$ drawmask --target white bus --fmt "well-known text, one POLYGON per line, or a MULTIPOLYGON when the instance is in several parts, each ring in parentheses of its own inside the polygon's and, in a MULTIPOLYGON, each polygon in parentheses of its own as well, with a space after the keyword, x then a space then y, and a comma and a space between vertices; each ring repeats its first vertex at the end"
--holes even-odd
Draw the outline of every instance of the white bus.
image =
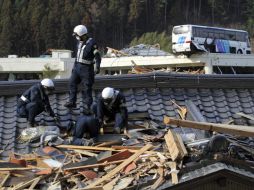
POLYGON ((180 25, 173 27, 172 36, 172 49, 173 53, 178 54, 183 54, 190 55, 196 52, 201 51, 215 53, 251 54, 251 49, 249 37, 247 31, 241 30, 213 27, 194 25, 180 25))

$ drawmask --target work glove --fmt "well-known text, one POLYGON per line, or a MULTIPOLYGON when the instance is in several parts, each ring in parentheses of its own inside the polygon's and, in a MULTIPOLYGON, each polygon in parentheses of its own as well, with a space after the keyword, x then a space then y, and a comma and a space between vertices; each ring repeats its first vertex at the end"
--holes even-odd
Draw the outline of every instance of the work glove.
POLYGON ((57 116, 55 116, 53 117, 56 124, 59 125, 60 125, 60 118, 57 116))
POLYGON ((96 66, 94 69, 94 74, 99 74, 100 72, 100 67, 96 66))

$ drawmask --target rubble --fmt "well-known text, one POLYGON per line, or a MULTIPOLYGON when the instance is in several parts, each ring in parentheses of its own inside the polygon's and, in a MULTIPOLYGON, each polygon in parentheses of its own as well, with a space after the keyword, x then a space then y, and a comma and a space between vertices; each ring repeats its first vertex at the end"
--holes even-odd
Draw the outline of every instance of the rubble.
POLYGON ((183 119, 176 119, 165 116, 163 123, 149 119, 146 114, 135 114, 130 117, 128 135, 105 134, 101 136, 100 141, 92 146, 58 145, 54 147, 47 146, 41 147, 36 151, 28 155, 10 154, 8 161, 0 161, 0 188, 5 189, 84 189, 140 189, 161 189, 183 183, 183 177, 193 164, 201 166, 211 163, 236 163, 240 166, 248 166, 250 171, 254 166, 254 153, 253 144, 246 144, 242 137, 252 140, 253 130, 248 129, 252 127, 240 126, 234 127, 234 125, 214 124, 202 122, 202 126, 199 122, 184 120, 187 112, 186 108, 173 102, 175 106, 179 109, 179 116, 183 119), (185 127, 192 127, 211 131, 224 132, 220 134, 216 133, 211 138, 203 139, 196 139, 195 135, 188 138, 182 134, 176 132, 177 128, 173 125, 181 125, 185 127), (241 135, 241 137, 229 135, 230 133, 234 135, 241 135), (134 124, 139 122, 139 126, 134 124))

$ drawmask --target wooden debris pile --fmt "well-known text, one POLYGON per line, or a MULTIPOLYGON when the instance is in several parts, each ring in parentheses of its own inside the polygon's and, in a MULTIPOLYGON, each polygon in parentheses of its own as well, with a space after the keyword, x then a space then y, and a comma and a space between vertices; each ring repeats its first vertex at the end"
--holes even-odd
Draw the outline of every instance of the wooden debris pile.
POLYGON ((8 161, 0 161, 0 187, 4 189, 10 188, 15 189, 125 189, 137 187, 141 187, 144 189, 156 189, 167 180, 172 180, 174 184, 178 183, 178 179, 177 174, 182 165, 180 161, 187 153, 181 140, 173 131, 163 129, 161 133, 155 136, 153 134, 152 129, 141 128, 132 130, 135 132, 129 134, 130 139, 124 141, 125 146, 119 145, 114 145, 114 140, 107 142, 102 142, 93 146, 59 145, 55 147, 42 147, 31 154, 27 155, 11 154, 8 161), (143 130, 145 135, 137 137, 134 136, 143 130))
POLYGON ((1 189, 71 189, 97 189, 101 190, 140 189, 160 189, 163 185, 168 184, 174 185, 179 183, 184 170, 188 168, 188 164, 194 162, 198 163, 205 160, 219 161, 224 160, 231 160, 241 162, 248 164, 253 167, 254 155, 253 149, 248 147, 243 143, 239 143, 236 139, 226 135, 216 135, 210 139, 201 139, 186 143, 180 134, 176 133, 172 125, 187 127, 249 137, 253 137, 254 131, 252 128, 244 126, 238 127, 219 124, 204 123, 185 120, 186 111, 183 107, 177 106, 182 119, 177 119, 164 117, 164 125, 155 122, 150 120, 143 120, 142 124, 138 125, 133 129, 128 131, 127 138, 121 141, 120 146, 118 141, 111 137, 110 141, 101 141, 93 146, 59 145, 55 147, 42 147, 30 154, 24 155, 11 153, 8 161, 0 161, 0 185, 1 189), (235 147, 239 150, 235 155, 232 154, 235 147))

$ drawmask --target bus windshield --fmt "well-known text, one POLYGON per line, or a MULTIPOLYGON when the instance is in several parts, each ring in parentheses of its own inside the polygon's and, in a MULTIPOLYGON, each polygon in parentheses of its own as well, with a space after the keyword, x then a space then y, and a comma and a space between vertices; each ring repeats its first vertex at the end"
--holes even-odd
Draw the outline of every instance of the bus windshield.
POLYGON ((179 27, 174 27, 173 29, 173 33, 176 34, 182 34, 190 32, 189 31, 189 27, 187 26, 177 26, 179 27))

